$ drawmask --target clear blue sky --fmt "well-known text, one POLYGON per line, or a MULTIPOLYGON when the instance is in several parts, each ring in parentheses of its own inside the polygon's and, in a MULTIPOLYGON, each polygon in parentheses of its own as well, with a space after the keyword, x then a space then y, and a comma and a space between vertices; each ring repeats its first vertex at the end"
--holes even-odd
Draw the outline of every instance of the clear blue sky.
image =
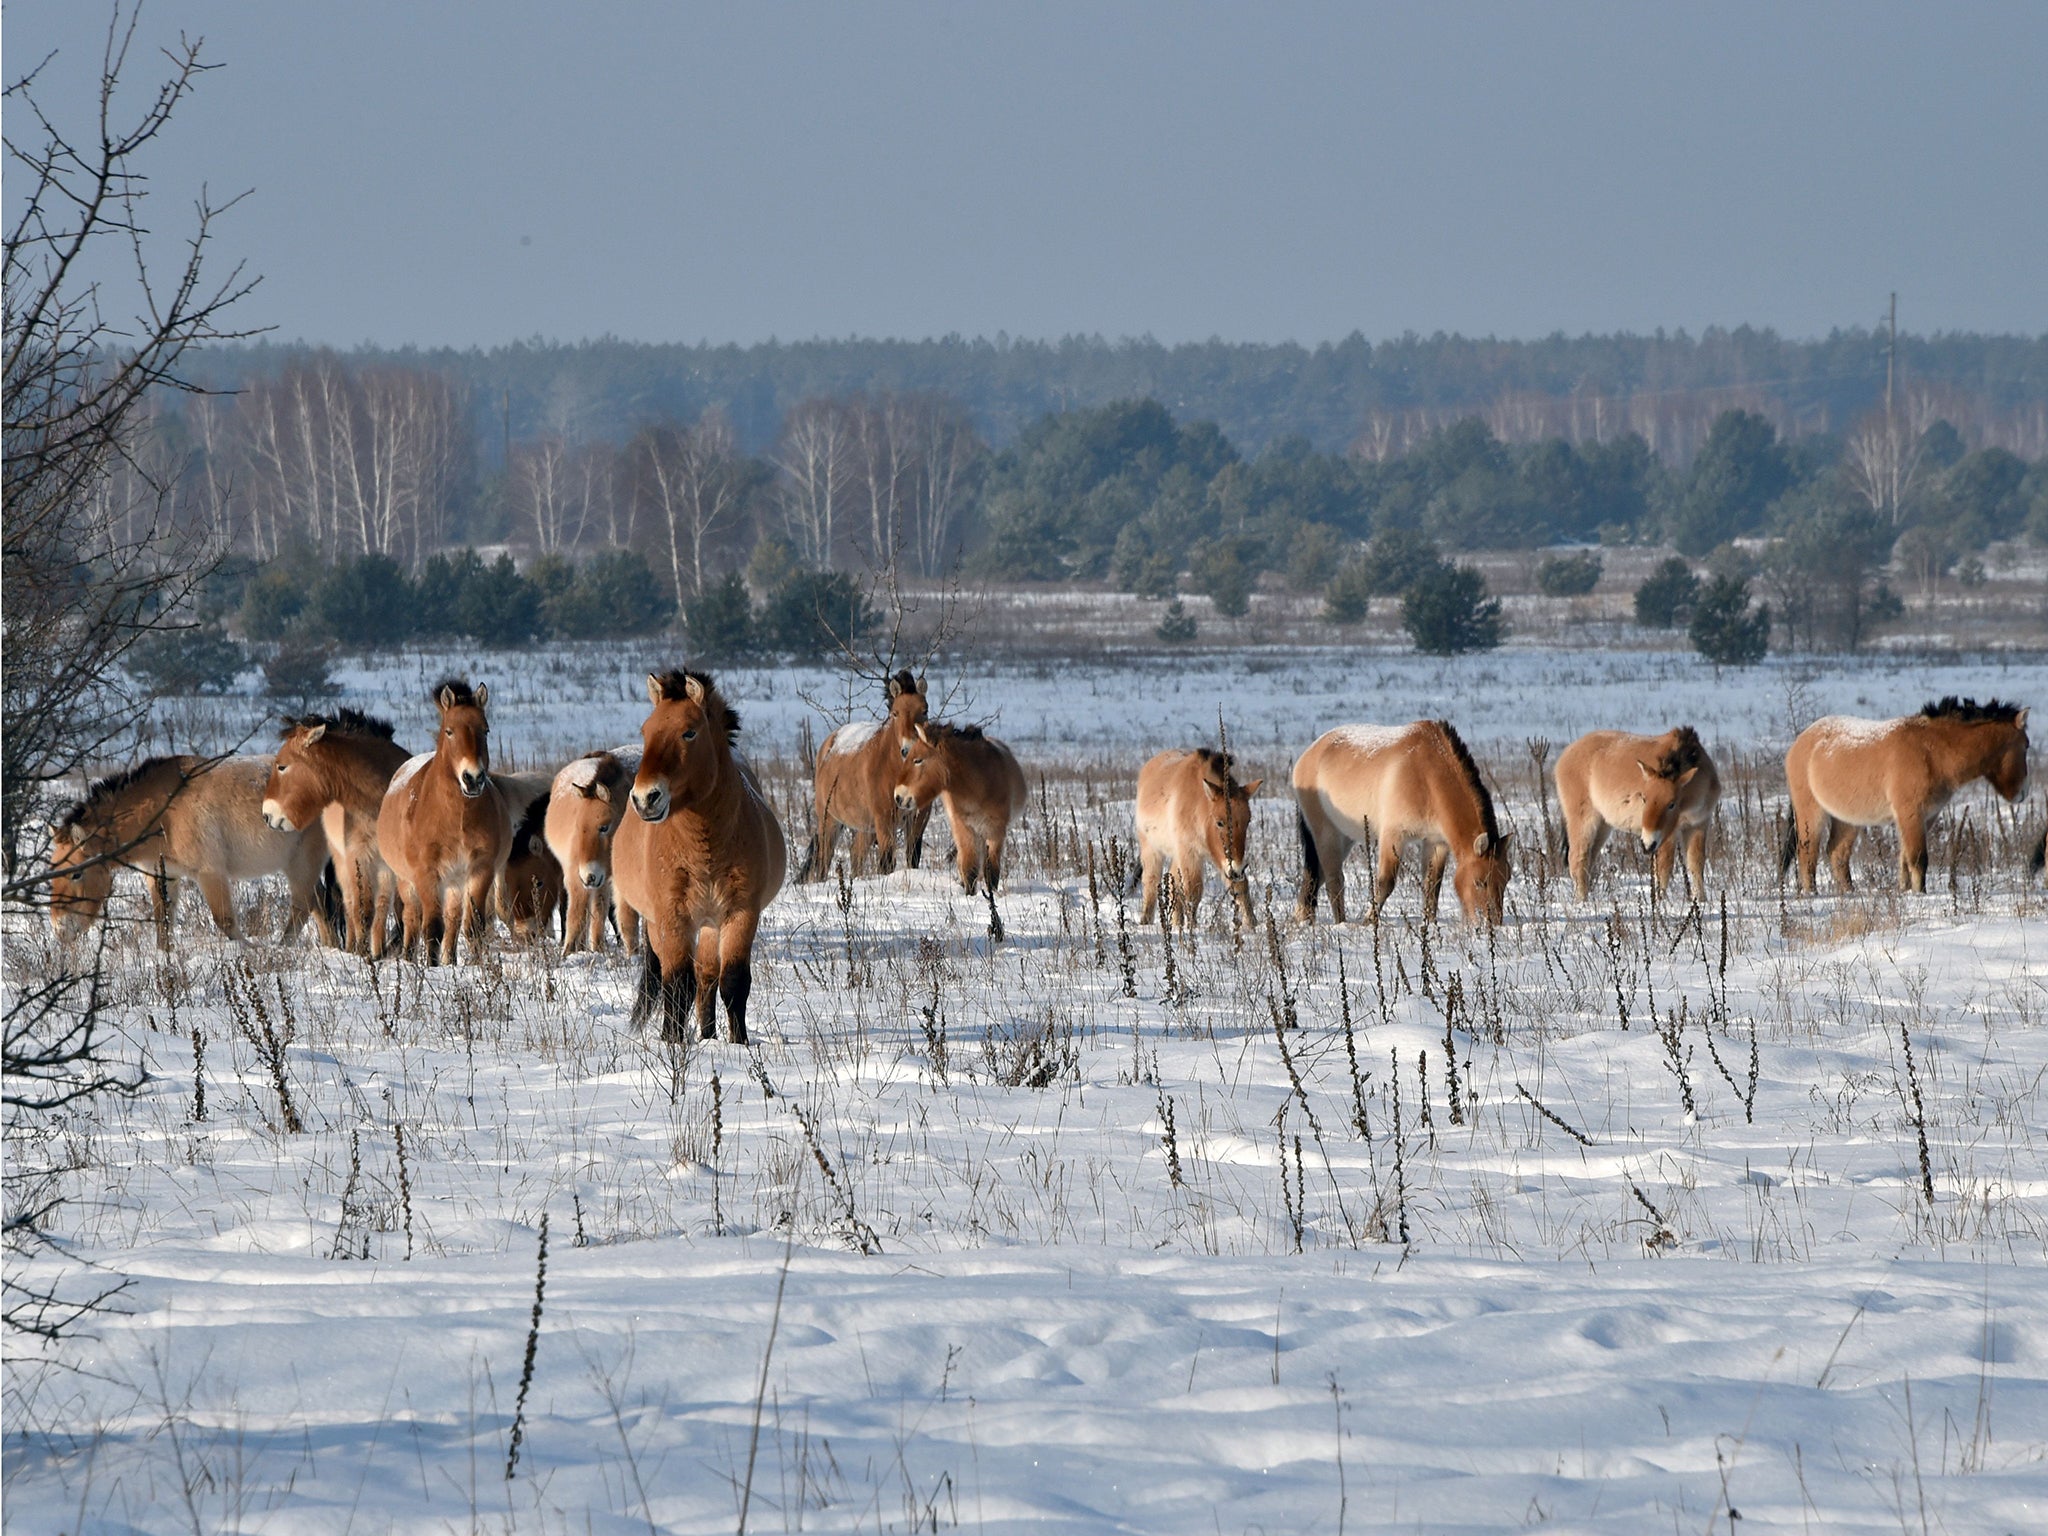
MULTIPOLYGON (((255 193, 219 229, 219 248, 265 276, 245 318, 315 342, 486 345, 533 335, 669 341, 996 333, 1304 341, 1442 329, 1500 336, 1758 323, 1801 337, 1876 320, 1896 287, 1906 328, 2048 332, 2048 3, 1463 5, 954 4, 296 3, 148 0, 144 38, 200 34, 218 64, 152 161, 162 228, 197 184, 255 193)), ((74 122, 105 25, 100 0, 7 0, 0 17, 9 80, 59 46, 42 94, 74 122)), ((145 54, 130 71, 139 89, 158 63, 145 54)))

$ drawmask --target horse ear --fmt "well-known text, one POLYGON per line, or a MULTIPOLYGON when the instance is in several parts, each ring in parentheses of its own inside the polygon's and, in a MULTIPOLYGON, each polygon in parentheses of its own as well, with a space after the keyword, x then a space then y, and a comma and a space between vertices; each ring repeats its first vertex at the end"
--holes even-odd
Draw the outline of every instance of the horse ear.
POLYGON ((1475 856, 1480 857, 1486 856, 1493 845, 1493 841, 1486 832, 1482 831, 1475 835, 1472 846, 1472 851, 1475 856))
POLYGON ((703 705, 705 698, 705 686, 701 679, 693 675, 686 676, 685 693, 690 701, 703 705))
POLYGON ((455 695, 453 687, 444 687, 436 697, 437 707, 444 712, 454 707, 455 695))
POLYGON ((654 673, 648 673, 647 678, 647 691, 650 703, 658 707, 664 701, 660 679, 654 673))
POLYGON ((886 698, 893 703, 904 691, 900 677, 892 674, 888 679, 886 685, 886 698))
POLYGON ((1250 781, 1241 786, 1244 795, 1248 799, 1255 794, 1263 783, 1263 778, 1250 781))
POLYGON ((310 745, 320 741, 326 732, 326 723, 322 722, 309 728, 306 732, 303 744, 310 745))
POLYGON ((1657 776, 1653 770, 1644 762, 1640 759, 1637 759, 1637 765, 1642 775, 1646 780, 1657 776))
POLYGON ((1676 785, 1682 789, 1697 775, 1699 764, 1695 764, 1677 776, 1676 785))
POLYGON ((925 723, 919 722, 914 728, 916 735, 927 746, 935 745, 934 740, 925 723))
POLYGON ((2014 723, 2023 733, 2026 729, 2027 723, 2030 712, 2030 706, 2019 710, 2015 716, 2014 723))
POLYGON ((487 708, 489 694, 488 684, 479 684, 474 691, 474 696, 477 708, 487 708))
POLYGON ((919 696, 926 696, 927 692, 926 676, 920 673, 915 680, 914 689, 919 696))

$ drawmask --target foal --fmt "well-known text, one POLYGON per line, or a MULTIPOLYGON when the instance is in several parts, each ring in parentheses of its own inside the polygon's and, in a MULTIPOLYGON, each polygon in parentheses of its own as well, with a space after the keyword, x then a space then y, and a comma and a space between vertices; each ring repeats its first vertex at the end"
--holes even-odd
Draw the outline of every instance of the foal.
POLYGON ((1005 840, 1011 820, 1023 810, 1027 791, 1022 769, 1008 747, 976 726, 955 727, 938 722, 915 725, 908 746, 907 772, 894 791, 897 804, 916 825, 926 816, 935 797, 943 802, 955 842, 957 871, 966 894, 973 895, 982 877, 991 893, 999 887, 1005 840))
POLYGON ((679 1041, 693 1012, 699 1039, 715 1038, 715 998, 723 998, 730 1040, 746 1043, 745 1010, 751 987, 751 953, 762 910, 779 891, 786 875, 787 851, 782 829, 752 773, 732 745, 740 722, 708 676, 692 671, 673 671, 646 679, 652 711, 643 726, 643 753, 630 798, 635 815, 623 819, 614 838, 613 877, 625 902, 640 914, 645 936, 643 973, 633 1013, 636 1024, 660 1006, 663 1039, 679 1041))
POLYGON ((393 889, 391 873, 376 849, 376 822, 389 781, 409 755, 394 743, 392 724, 345 707, 333 715, 312 714, 285 718, 279 748, 263 790, 262 817, 273 828, 287 833, 320 825, 340 883, 346 924, 346 947, 354 953, 382 956, 393 889))
POLYGON ((1916 715, 1881 721, 1841 716, 1818 719, 1799 735, 1786 756, 1786 772, 1794 819, 1781 852, 1781 875, 1797 857, 1801 892, 1814 892, 1823 832, 1829 833, 1827 853, 1839 889, 1852 889, 1850 856, 1861 829, 1892 820, 1899 831, 1898 871, 1901 890, 1924 892, 1927 859, 1926 824, 1963 786, 1983 777, 2003 799, 2014 803, 2025 789, 2028 750, 2027 709, 1995 700, 1983 704, 1951 696, 1928 704, 1916 715))
POLYGON ((615 905, 623 943, 629 954, 637 947, 638 915, 617 899, 612 870, 614 835, 625 813, 632 782, 640 763, 642 748, 636 744, 584 755, 563 767, 554 780, 545 815, 545 840, 562 869, 568 898, 563 941, 565 953, 602 948, 606 907, 615 905))
POLYGON ((1134 818, 1143 874, 1143 924, 1153 921, 1164 864, 1172 862, 1174 919, 1184 926, 1193 922, 1204 890, 1204 858, 1220 872, 1246 924, 1254 921, 1245 866, 1251 799, 1264 780, 1240 784, 1234 779, 1232 759, 1225 753, 1200 748, 1157 753, 1139 772, 1134 818))
MULTIPOLYGON (((904 669, 888 679, 889 714, 883 722, 855 722, 836 728, 818 749, 815 770, 815 832, 798 875, 799 880, 815 882, 827 877, 842 827, 852 832, 852 873, 859 874, 869 845, 878 851, 878 872, 887 873, 895 866, 898 813, 895 792, 907 769, 913 730, 929 717, 924 683, 904 669)), ((906 841, 914 841, 915 833, 906 829, 906 841)))
POLYGON ((393 777, 380 808, 377 831, 379 851, 395 877, 403 911, 403 950, 408 953, 426 934, 435 912, 441 917, 440 963, 454 963, 460 929, 474 956, 488 925, 492 884, 507 855, 512 829, 504 795, 490 776, 487 717, 488 687, 449 679, 432 696, 441 717, 434 755, 408 760, 393 777))
POLYGON ((1455 853, 1454 887, 1468 921, 1501 922, 1505 888, 1511 873, 1506 847, 1510 835, 1499 830, 1490 796, 1464 743, 1447 721, 1419 721, 1404 727, 1342 726, 1323 735, 1297 761, 1292 772, 1305 873, 1295 915, 1303 922, 1313 921, 1318 889, 1327 882, 1333 919, 1345 921, 1342 861, 1349 848, 1372 834, 1378 837, 1378 869, 1370 912, 1377 917, 1395 882, 1404 845, 1413 842, 1429 849, 1423 892, 1424 920, 1434 920, 1445 866, 1455 853))
POLYGON ((1692 895, 1702 894, 1707 832, 1720 792, 1719 774, 1692 727, 1683 725, 1658 737, 1615 731, 1594 731, 1579 738, 1561 753, 1553 773, 1567 836, 1570 871, 1580 900, 1589 898, 1592 864, 1612 827, 1638 831, 1645 849, 1654 851, 1653 891, 1660 898, 1667 890, 1682 846, 1692 895))

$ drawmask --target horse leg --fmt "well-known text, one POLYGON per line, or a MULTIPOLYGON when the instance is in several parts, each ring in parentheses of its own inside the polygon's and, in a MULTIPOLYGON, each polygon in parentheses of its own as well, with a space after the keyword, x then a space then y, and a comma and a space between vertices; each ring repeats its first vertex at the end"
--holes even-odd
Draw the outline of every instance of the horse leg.
POLYGON ((578 877, 568 883, 565 889, 567 912, 563 932, 563 951, 565 955, 577 952, 584 947, 588 935, 590 911, 592 904, 591 894, 578 877))
POLYGON ((1894 810, 1899 839, 1899 864, 1900 888, 1904 891, 1924 894, 1928 854, 1925 817, 1918 810, 1894 810))
POLYGON ((698 979, 693 957, 685 934, 649 931, 647 966, 655 969, 659 977, 662 1024, 661 1036, 665 1043, 679 1044, 687 1039, 686 1024, 697 1003, 698 979))
POLYGON ((928 801, 925 805, 911 813, 905 831, 905 857, 909 868, 914 870, 920 868, 924 836, 932 813, 932 803, 928 801))
POLYGON ((982 858, 986 887, 992 893, 1000 888, 1008 827, 1006 823, 991 837, 982 839, 982 858))
MULTIPOLYGON (((729 1040, 735 1044, 747 1044, 746 1006, 751 989, 751 951, 758 923, 758 913, 742 913, 731 916, 717 932, 718 991, 725 1008, 729 1040)), ((708 998, 704 1017, 709 1020, 708 998)))
POLYGON ((810 882, 822 882, 828 877, 836 852, 842 828, 841 823, 829 813, 821 813, 816 843, 816 853, 807 877, 810 882))
POLYGON ((467 885, 455 884, 444 887, 440 894, 440 925, 439 960, 442 965, 453 965, 457 958, 458 940, 466 927, 467 885))
POLYGON ((655 947, 651 942, 642 951, 642 964, 630 1017, 631 1027, 636 1031, 644 1025, 655 1009, 662 1005, 663 995, 661 964, 655 947))
MULTIPOLYGON (((1376 872, 1370 916, 1376 921, 1395 884, 1398 875, 1401 851, 1400 844, 1394 837, 1383 831, 1379 839, 1376 872)), ((1425 909, 1425 920, 1434 914, 1425 909)))
POLYGON ((1707 829, 1703 826, 1691 828, 1687 836, 1686 863, 1690 893, 1695 900, 1704 898, 1704 872, 1707 848, 1707 829))
POLYGON ((643 942, 641 933, 642 925, 639 913, 623 900, 614 885, 613 892, 613 916, 619 930, 622 949, 629 955, 640 949, 643 942))
POLYGON ((170 931, 175 909, 176 891, 175 882, 160 861, 149 869, 146 878, 150 890, 153 920, 159 948, 168 954, 170 947, 170 931))
POLYGON ((1604 840, 1605 822, 1596 814, 1567 823, 1569 871, 1579 900, 1584 903, 1590 898, 1593 860, 1604 840))
POLYGON ((1165 860, 1164 851, 1147 842, 1142 848, 1141 860, 1143 901, 1140 920, 1141 926, 1149 926, 1153 920, 1159 896, 1162 871, 1165 860))
POLYGON ((1191 927, 1195 922, 1205 883, 1205 859, 1197 850, 1184 860, 1176 858, 1175 867, 1177 876, 1175 893, 1176 919, 1177 925, 1183 928, 1191 927), (1185 876, 1179 873, 1185 865, 1185 876))
POLYGON ((976 893, 980 861, 980 841, 949 794, 943 799, 956 847, 956 868, 965 893, 971 896, 976 893))
POLYGON ((225 877, 213 872, 196 874, 195 879, 219 931, 230 939, 239 937, 231 890, 225 877))
POLYGON ((716 1002, 720 978, 719 961, 719 929, 707 924, 698 930, 693 957, 695 988, 693 999, 696 1031, 698 1040, 716 1040, 716 1002))
POLYGON ((1674 833, 1660 841, 1653 857, 1653 895, 1660 899, 1666 894, 1672 878, 1678 854, 1682 833, 1674 833))
POLYGON ((1839 888, 1845 892, 1852 890, 1851 853, 1862 828, 1837 819, 1833 823, 1827 854, 1829 863, 1839 888))
POLYGON ((1828 831, 1827 819, 1815 802, 1801 800, 1795 793, 1794 802, 1796 852, 1801 893, 1814 894, 1817 884, 1817 871, 1824 834, 1828 831))
POLYGON ((490 864, 485 864, 470 873, 464 889, 463 915, 464 919, 464 941, 471 959, 475 960, 486 941, 489 927, 494 869, 490 864))
POLYGON ((1436 920, 1442 883, 1450 852, 1448 844, 1437 844, 1432 846, 1424 874, 1424 888, 1423 915, 1426 922, 1436 920))

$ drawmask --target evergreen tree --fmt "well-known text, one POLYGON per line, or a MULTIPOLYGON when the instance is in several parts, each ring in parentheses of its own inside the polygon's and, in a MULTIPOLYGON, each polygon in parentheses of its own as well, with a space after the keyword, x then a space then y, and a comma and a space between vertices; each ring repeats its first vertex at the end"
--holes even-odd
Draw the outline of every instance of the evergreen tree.
POLYGON ((1729 540, 1762 530, 1768 508, 1793 484, 1794 468, 1771 423, 1758 413, 1730 409, 1716 418, 1669 519, 1670 542, 1683 554, 1699 556, 1729 540))
POLYGON ((1636 622, 1643 627, 1671 629, 1688 622, 1699 596, 1700 582, 1684 559, 1674 556, 1663 561, 1636 590, 1634 604, 1636 622))
POLYGON ((1444 561, 1427 571, 1412 584, 1402 600, 1402 622, 1419 650, 1436 655, 1451 655, 1497 647, 1505 631, 1500 600, 1487 596, 1487 583, 1478 571, 1444 561))
POLYGON ((1176 596, 1168 604, 1161 619, 1155 628, 1155 634, 1160 640, 1175 644, 1185 643, 1194 640, 1198 628, 1196 619, 1185 611, 1184 603, 1176 596))
POLYGON ((1767 605, 1751 611, 1748 581, 1716 575, 1700 596, 1689 627, 1689 635, 1696 650, 1716 666, 1750 666, 1761 660, 1767 652, 1771 613, 1767 605))
POLYGON ((1539 590, 1548 596, 1559 597, 1581 596, 1593 592, 1603 571, 1603 561, 1599 554, 1589 551, 1582 551, 1571 555, 1546 557, 1539 565, 1536 578, 1539 590))
POLYGON ((684 625, 692 652, 706 662, 723 662, 752 656, 757 646, 756 624, 748 588, 740 573, 734 571, 712 583, 687 606, 684 625))

